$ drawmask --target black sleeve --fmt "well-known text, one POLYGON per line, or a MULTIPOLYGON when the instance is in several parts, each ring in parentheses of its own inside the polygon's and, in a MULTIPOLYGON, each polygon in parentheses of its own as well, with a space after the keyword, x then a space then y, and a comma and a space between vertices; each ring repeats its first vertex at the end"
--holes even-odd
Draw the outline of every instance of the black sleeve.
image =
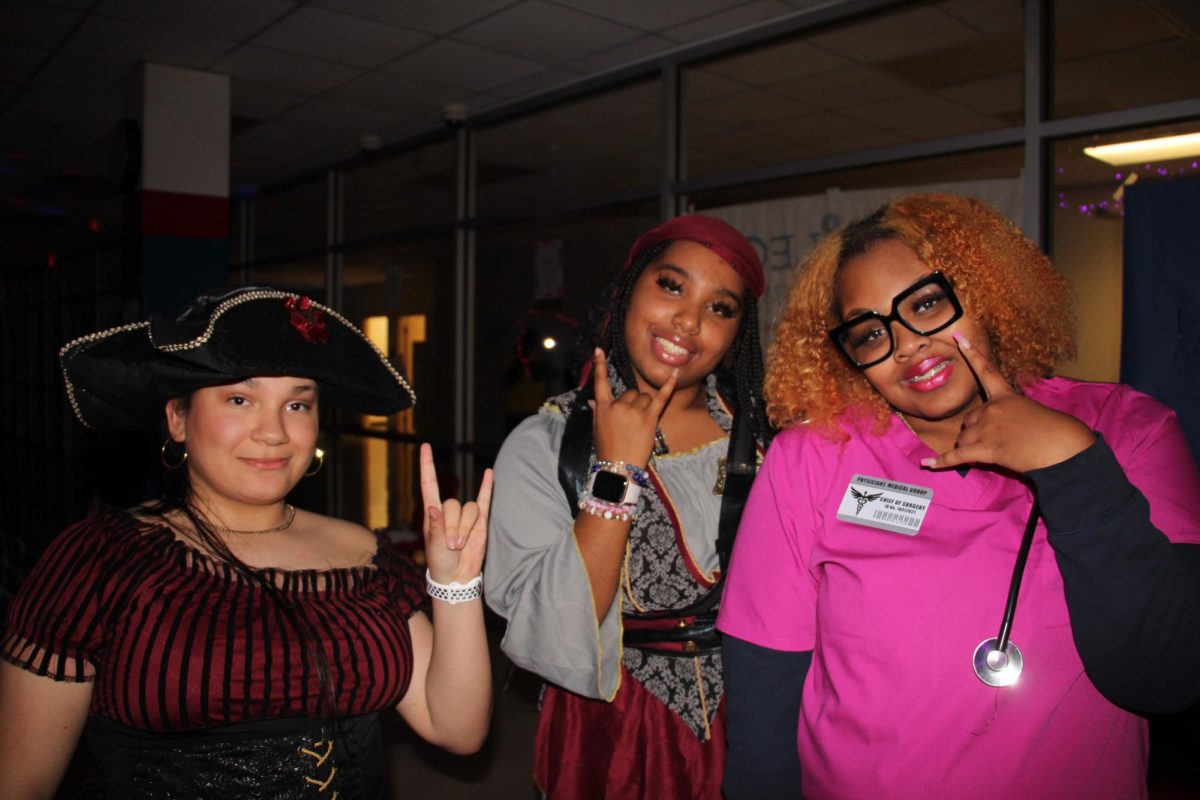
POLYGON ((725 634, 722 639, 727 705, 727 733, 728 755, 722 788, 726 800, 789 800, 802 797, 800 789, 800 768, 796 744, 802 688, 812 660, 812 651, 792 652, 764 648, 725 634))
POLYGON ((1151 523, 1148 503, 1142 493, 1130 483, 1107 444, 1100 437, 1094 445, 1063 463, 1026 473, 1035 483, 1038 499, 1063 580, 1075 645, 1091 680, 1107 698, 1118 705, 1145 713, 1170 713, 1187 708, 1200 697, 1200 545, 1173 544, 1151 523))

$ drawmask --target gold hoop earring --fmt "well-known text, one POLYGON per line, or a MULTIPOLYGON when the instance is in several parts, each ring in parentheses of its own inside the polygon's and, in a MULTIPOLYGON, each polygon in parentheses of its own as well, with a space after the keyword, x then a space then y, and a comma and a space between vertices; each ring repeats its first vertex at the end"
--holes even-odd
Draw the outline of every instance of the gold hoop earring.
POLYGON ((168 446, 173 444, 173 440, 168 437, 164 442, 161 449, 161 460, 164 468, 172 471, 178 469, 184 465, 188 458, 188 452, 184 448, 181 459, 177 463, 173 464, 168 463, 166 454, 168 446))
POLYGON ((308 470, 304 474, 304 476, 308 477, 316 475, 321 469, 323 465, 325 454, 323 450, 319 447, 315 449, 313 460, 315 467, 311 464, 308 470))

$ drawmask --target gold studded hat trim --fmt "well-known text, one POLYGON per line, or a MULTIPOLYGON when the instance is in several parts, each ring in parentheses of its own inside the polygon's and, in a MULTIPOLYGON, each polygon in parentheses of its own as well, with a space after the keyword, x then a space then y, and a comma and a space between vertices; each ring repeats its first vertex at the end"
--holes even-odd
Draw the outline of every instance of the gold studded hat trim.
POLYGON ((95 428, 84 415, 77 397, 77 391, 68 368, 68 360, 75 352, 94 344, 114 336, 126 335, 149 328, 149 321, 128 324, 85 335, 68 342, 61 347, 58 354, 60 369, 63 374, 68 400, 76 417, 85 427, 95 428))
MULTIPOLYGON (((360 329, 335 310, 291 292, 259 288, 233 293, 203 312, 208 316, 200 330, 168 320, 143 321, 111 328, 74 339, 61 347, 59 357, 69 402, 77 418, 87 427, 158 427, 163 400, 192 390, 260 375, 293 374, 314 378, 322 388, 322 398, 349 409, 369 413, 389 413, 414 405, 417 396, 404 376, 360 329), (304 301, 305 312, 327 323, 334 337, 315 342, 294 323, 281 322, 282 338, 276 336, 275 317, 237 315, 232 328, 223 325, 233 312, 251 303, 266 303, 265 309, 273 311, 276 302, 280 320, 287 320, 285 305, 291 301, 304 301), (254 336, 260 323, 271 336, 254 336), (260 341, 266 341, 263 354, 254 350, 260 341), (255 330, 243 333, 252 318, 255 330), (186 332, 185 337, 171 337, 176 332, 186 332)), ((189 313, 196 313, 195 303, 189 313)))

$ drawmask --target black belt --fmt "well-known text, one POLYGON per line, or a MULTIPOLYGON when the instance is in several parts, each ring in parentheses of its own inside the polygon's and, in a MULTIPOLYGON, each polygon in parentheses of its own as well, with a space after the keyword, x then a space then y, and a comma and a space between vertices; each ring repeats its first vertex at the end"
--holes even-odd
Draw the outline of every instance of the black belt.
POLYGON ((661 655, 692 656, 718 651, 721 646, 721 634, 716 628, 716 611, 694 616, 643 618, 632 616, 623 616, 623 646, 652 651, 661 655))

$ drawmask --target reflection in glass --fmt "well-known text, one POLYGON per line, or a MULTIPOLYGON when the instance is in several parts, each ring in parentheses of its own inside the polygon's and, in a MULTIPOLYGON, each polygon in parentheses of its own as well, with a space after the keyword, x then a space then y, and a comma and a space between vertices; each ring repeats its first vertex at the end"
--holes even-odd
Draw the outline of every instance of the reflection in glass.
POLYGON ((326 185, 324 180, 318 180, 276 193, 263 195, 254 200, 252 258, 257 260, 324 247, 326 243, 327 213, 326 185))
POLYGON ((1178 3, 1174 11, 1169 3, 1150 3, 1137 0, 1056 0, 1054 4, 1054 53, 1052 115, 1057 118, 1092 114, 1196 97, 1196 77, 1200 72, 1200 45, 1193 3, 1178 3))
POLYGON ((269 287, 285 291, 295 292, 309 297, 320 302, 324 302, 325 294, 325 282, 326 258, 324 254, 318 254, 299 260, 280 263, 261 264, 249 267, 247 271, 248 285, 269 287))
POLYGON ((1084 379, 1114 381, 1120 378, 1121 329, 1123 281, 1123 223, 1126 189, 1132 184, 1147 182, 1200 179, 1200 156, 1147 162, 1124 166, 1112 166, 1083 153, 1085 148, 1113 143, 1200 132, 1200 120, 1168 125, 1082 136, 1053 143, 1052 219, 1050 253, 1057 267, 1072 281, 1079 309, 1079 355, 1075 362, 1063 369, 1064 374, 1084 379))
POLYGON ((344 177, 344 237, 347 242, 402 230, 451 224, 454 218, 456 193, 454 144, 452 138, 447 140, 368 163, 347 171, 344 177))
POLYGON ((551 208, 610 193, 633 189, 655 190, 660 179, 662 150, 661 120, 662 90, 659 80, 640 82, 559 105, 547 110, 481 129, 476 138, 477 211, 482 215, 516 211, 524 207, 551 208))
POLYGON ((360 416, 355 423, 366 429, 391 434, 410 434, 428 438, 453 438, 454 343, 454 254, 452 238, 447 237, 414 242, 348 248, 343 255, 342 292, 344 314, 363 330, 409 380, 418 398, 413 408, 388 417, 360 416))
POLYGON ((944 3, 919 5, 809 32, 801 38, 731 56, 724 56, 683 71, 683 106, 686 177, 695 178, 858 151, 1010 127, 1023 122, 1023 16, 1021 0, 999 0, 987 3, 944 3))
POLYGON ((474 407, 476 435, 483 457, 494 453, 508 431, 524 417, 537 411, 546 397, 572 387, 577 358, 576 337, 609 277, 621 266, 635 238, 659 222, 657 202, 647 202, 479 230, 477 244, 475 343, 476 381, 474 407), (554 339, 554 347, 546 348, 546 338, 554 339))

